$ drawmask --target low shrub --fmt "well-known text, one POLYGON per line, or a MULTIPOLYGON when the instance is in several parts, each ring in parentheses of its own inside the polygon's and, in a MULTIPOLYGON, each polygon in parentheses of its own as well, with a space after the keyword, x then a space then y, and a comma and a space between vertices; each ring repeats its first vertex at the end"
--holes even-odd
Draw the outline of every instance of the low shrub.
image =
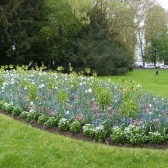
POLYGON ((36 121, 38 120, 39 114, 37 111, 30 111, 29 113, 28 111, 27 118, 29 122, 36 121))
POLYGON ((12 111, 12 116, 19 116, 21 114, 22 110, 20 107, 14 107, 12 111))
POLYGON ((45 123, 44 122, 44 126, 48 128, 52 128, 58 125, 58 119, 54 117, 49 117, 45 123))
POLYGON ((2 111, 3 110, 9 113, 10 114, 11 114, 14 108, 13 105, 5 102, 2 107, 2 111))
POLYGON ((121 127, 117 126, 115 126, 114 128, 113 126, 111 138, 113 142, 118 144, 123 143, 126 139, 126 135, 125 137, 124 131, 121 127))
POLYGON ((129 126, 124 129, 124 133, 128 141, 133 144, 140 144, 145 143, 148 139, 148 138, 145 134, 143 129, 140 127, 136 127, 138 126, 132 125, 130 124, 129 126))
POLYGON ((104 128, 104 126, 100 126, 96 127, 94 131, 95 131, 95 139, 101 142, 103 142, 104 141, 107 134, 107 132, 104 128))
POLYGON ((20 115, 20 118, 25 118, 23 119, 27 118, 29 112, 25 111, 22 111, 20 115))
POLYGON ((4 103, 3 101, 0 101, 0 109, 1 111, 4 103))
POLYGON ((38 118, 38 123, 40 124, 44 124, 47 120, 47 116, 46 116, 42 114, 42 116, 41 114, 38 118))
POLYGON ((161 143, 164 139, 164 137, 158 132, 149 132, 148 137, 149 135, 149 139, 151 143, 157 144, 161 143))
POLYGON ((90 125, 92 124, 85 124, 83 127, 83 131, 84 135, 88 136, 86 137, 94 138, 95 136, 95 129, 90 125))
POLYGON ((65 118, 61 118, 58 123, 58 128, 63 131, 66 131, 70 129, 70 124, 69 120, 65 118))
POLYGON ((79 121, 73 121, 70 125, 70 131, 73 133, 79 133, 81 128, 81 125, 79 121))

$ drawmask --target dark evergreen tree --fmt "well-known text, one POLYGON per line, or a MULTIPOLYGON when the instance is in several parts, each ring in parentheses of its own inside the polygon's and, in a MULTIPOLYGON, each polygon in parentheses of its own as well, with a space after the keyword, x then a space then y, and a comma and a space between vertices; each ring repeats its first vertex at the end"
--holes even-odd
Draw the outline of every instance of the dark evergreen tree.
POLYGON ((64 60, 64 64, 68 65, 68 62, 71 62, 72 66, 77 70, 83 70, 87 67, 91 68, 91 69, 96 71, 99 75, 107 75, 124 73, 128 72, 129 68, 131 68, 133 64, 133 54, 129 51, 127 49, 123 44, 116 40, 115 35, 111 36, 108 33, 108 21, 105 13, 101 9, 96 6, 95 7, 91 12, 90 15, 90 24, 86 26, 84 26, 82 30, 78 36, 73 40, 72 45, 71 52, 67 53, 68 54, 63 57, 62 58, 62 63, 64 60))
POLYGON ((7 1, 0 1, 0 18, 1 16, 0 23, 1 28, 0 37, 1 35, 0 44, 1 47, 0 52, 1 52, 3 57, 5 57, 5 60, 11 60, 6 63, 8 64, 27 63, 31 60, 37 59, 37 57, 39 61, 39 55, 41 55, 40 48, 42 48, 39 44, 39 33, 45 17, 44 2, 44 0, 9 0, 7 1))

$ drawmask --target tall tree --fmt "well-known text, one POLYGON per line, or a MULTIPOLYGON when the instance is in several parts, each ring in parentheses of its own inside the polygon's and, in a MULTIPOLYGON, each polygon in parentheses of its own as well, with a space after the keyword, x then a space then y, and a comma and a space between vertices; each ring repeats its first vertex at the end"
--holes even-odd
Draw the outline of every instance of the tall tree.
POLYGON ((160 61, 162 57, 161 50, 162 46, 161 42, 163 42, 163 40, 167 32, 167 17, 165 9, 163 8, 159 5, 152 6, 154 7, 150 9, 147 15, 145 22, 145 33, 146 51, 146 57, 147 61, 153 62, 156 67, 157 60, 158 61, 160 61))
MULTIPOLYGON (((77 69, 81 69, 86 67, 90 67, 98 72, 99 75, 123 73, 127 72, 129 68, 133 63, 133 55, 130 48, 125 45, 127 42, 123 43, 121 39, 119 39, 119 32, 117 29, 117 21, 115 24, 115 28, 112 29, 112 20, 117 19, 110 14, 109 6, 112 5, 111 1, 96 0, 90 5, 92 5, 87 15, 89 18, 89 24, 84 24, 83 28, 78 37, 74 39, 72 48, 72 52, 67 54, 66 60, 71 61, 72 65, 77 69)), ((120 8, 123 7, 122 12, 127 9, 123 6, 127 4, 121 4, 120 8)), ((126 32, 123 32, 125 40, 126 40, 126 32)), ((123 29, 120 27, 121 31, 123 29)), ((121 17, 121 12, 120 15, 121 17)))
POLYGON ((5 46, 1 51, 6 58, 9 57, 11 61, 10 63, 14 64, 14 63, 18 62, 23 63, 32 59, 36 58, 39 53, 34 47, 38 42, 38 38, 37 36, 41 27, 41 24, 43 20, 45 13, 43 9, 44 9, 44 0, 36 0, 38 1, 30 0, 9 0, 7 1, 0 1, 0 11, 1 11, 0 15, 3 19, 0 20, 0 24, 3 28, 1 33, 2 33, 1 39, 0 43, 1 46, 5 46))
POLYGON ((81 24, 80 22, 75 16, 72 12, 70 7, 67 2, 68 1, 60 0, 48 0, 46 3, 48 11, 48 14, 46 15, 47 21, 46 19, 46 24, 41 27, 40 34, 42 44, 44 49, 42 61, 49 67, 53 68, 53 64, 55 66, 62 64, 60 63, 61 59, 63 64, 64 59, 63 61, 61 58, 64 54, 68 50, 70 46, 70 42, 72 37, 76 36, 81 29, 81 24))

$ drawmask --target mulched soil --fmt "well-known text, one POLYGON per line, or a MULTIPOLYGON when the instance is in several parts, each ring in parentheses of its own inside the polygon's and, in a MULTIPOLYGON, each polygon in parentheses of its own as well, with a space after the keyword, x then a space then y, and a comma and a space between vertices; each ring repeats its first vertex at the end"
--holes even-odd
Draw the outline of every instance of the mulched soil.
MULTIPOLYGON (((45 131, 52 133, 63 135, 63 136, 73 138, 71 139, 76 139, 88 142, 90 142, 101 143, 92 139, 87 137, 81 132, 77 134, 74 134, 69 131, 62 131, 58 129, 58 127, 51 128, 47 128, 39 124, 35 121, 31 122, 31 123, 26 120, 27 119, 21 119, 23 118, 13 116, 0 110, 0 113, 4 114, 21 122, 24 123, 31 125, 33 127, 38 128, 45 131)), ((131 148, 142 148, 159 149, 168 149, 168 142, 164 142, 160 144, 153 144, 149 143, 137 145, 133 145, 128 143, 120 144, 114 144, 111 140, 110 136, 106 138, 105 142, 102 142, 104 144, 110 146, 126 147, 131 148)))

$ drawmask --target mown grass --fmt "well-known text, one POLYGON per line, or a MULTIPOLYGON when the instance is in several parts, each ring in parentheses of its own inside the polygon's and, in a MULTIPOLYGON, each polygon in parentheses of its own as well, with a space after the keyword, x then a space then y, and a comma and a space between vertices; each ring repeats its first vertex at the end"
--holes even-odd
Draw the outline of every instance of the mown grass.
MULTIPOLYGON (((101 168, 143 168, 168 168, 168 149, 160 150, 154 149, 115 147, 89 142, 85 142, 73 139, 59 135, 47 132, 34 128, 29 125, 22 123, 0 113, 0 167, 5 168, 29 168, 33 167, 40 168, 53 168, 57 167, 62 168, 101 168)), ((132 81, 130 80, 138 81, 142 84, 143 88, 152 92, 160 96, 168 97, 168 85, 167 87, 168 79, 168 71, 164 70, 159 70, 160 76, 155 76, 155 70, 136 70, 132 72, 125 76, 99 77, 102 79, 110 79, 115 82, 120 82, 123 80, 132 81)))
POLYGON ((33 167, 40 168, 53 168, 57 167, 62 168, 101 168, 140 168, 144 167, 151 168, 164 168, 168 167, 168 149, 163 150, 145 149, 136 148, 114 147, 110 147, 102 144, 98 144, 89 142, 84 142, 59 135, 54 134, 50 133, 37 129, 33 128, 30 126, 15 120, 7 116, 0 114, 0 167, 5 168, 29 168, 33 167))
POLYGON ((131 81, 137 81, 142 85, 143 89, 151 92, 155 95, 163 97, 168 98, 168 70, 159 70, 159 75, 155 75, 156 70, 149 70, 145 69, 147 70, 134 70, 133 72, 129 72, 127 75, 119 76, 114 76, 98 77, 101 79, 110 79, 116 83, 120 83, 122 80, 131 81))

